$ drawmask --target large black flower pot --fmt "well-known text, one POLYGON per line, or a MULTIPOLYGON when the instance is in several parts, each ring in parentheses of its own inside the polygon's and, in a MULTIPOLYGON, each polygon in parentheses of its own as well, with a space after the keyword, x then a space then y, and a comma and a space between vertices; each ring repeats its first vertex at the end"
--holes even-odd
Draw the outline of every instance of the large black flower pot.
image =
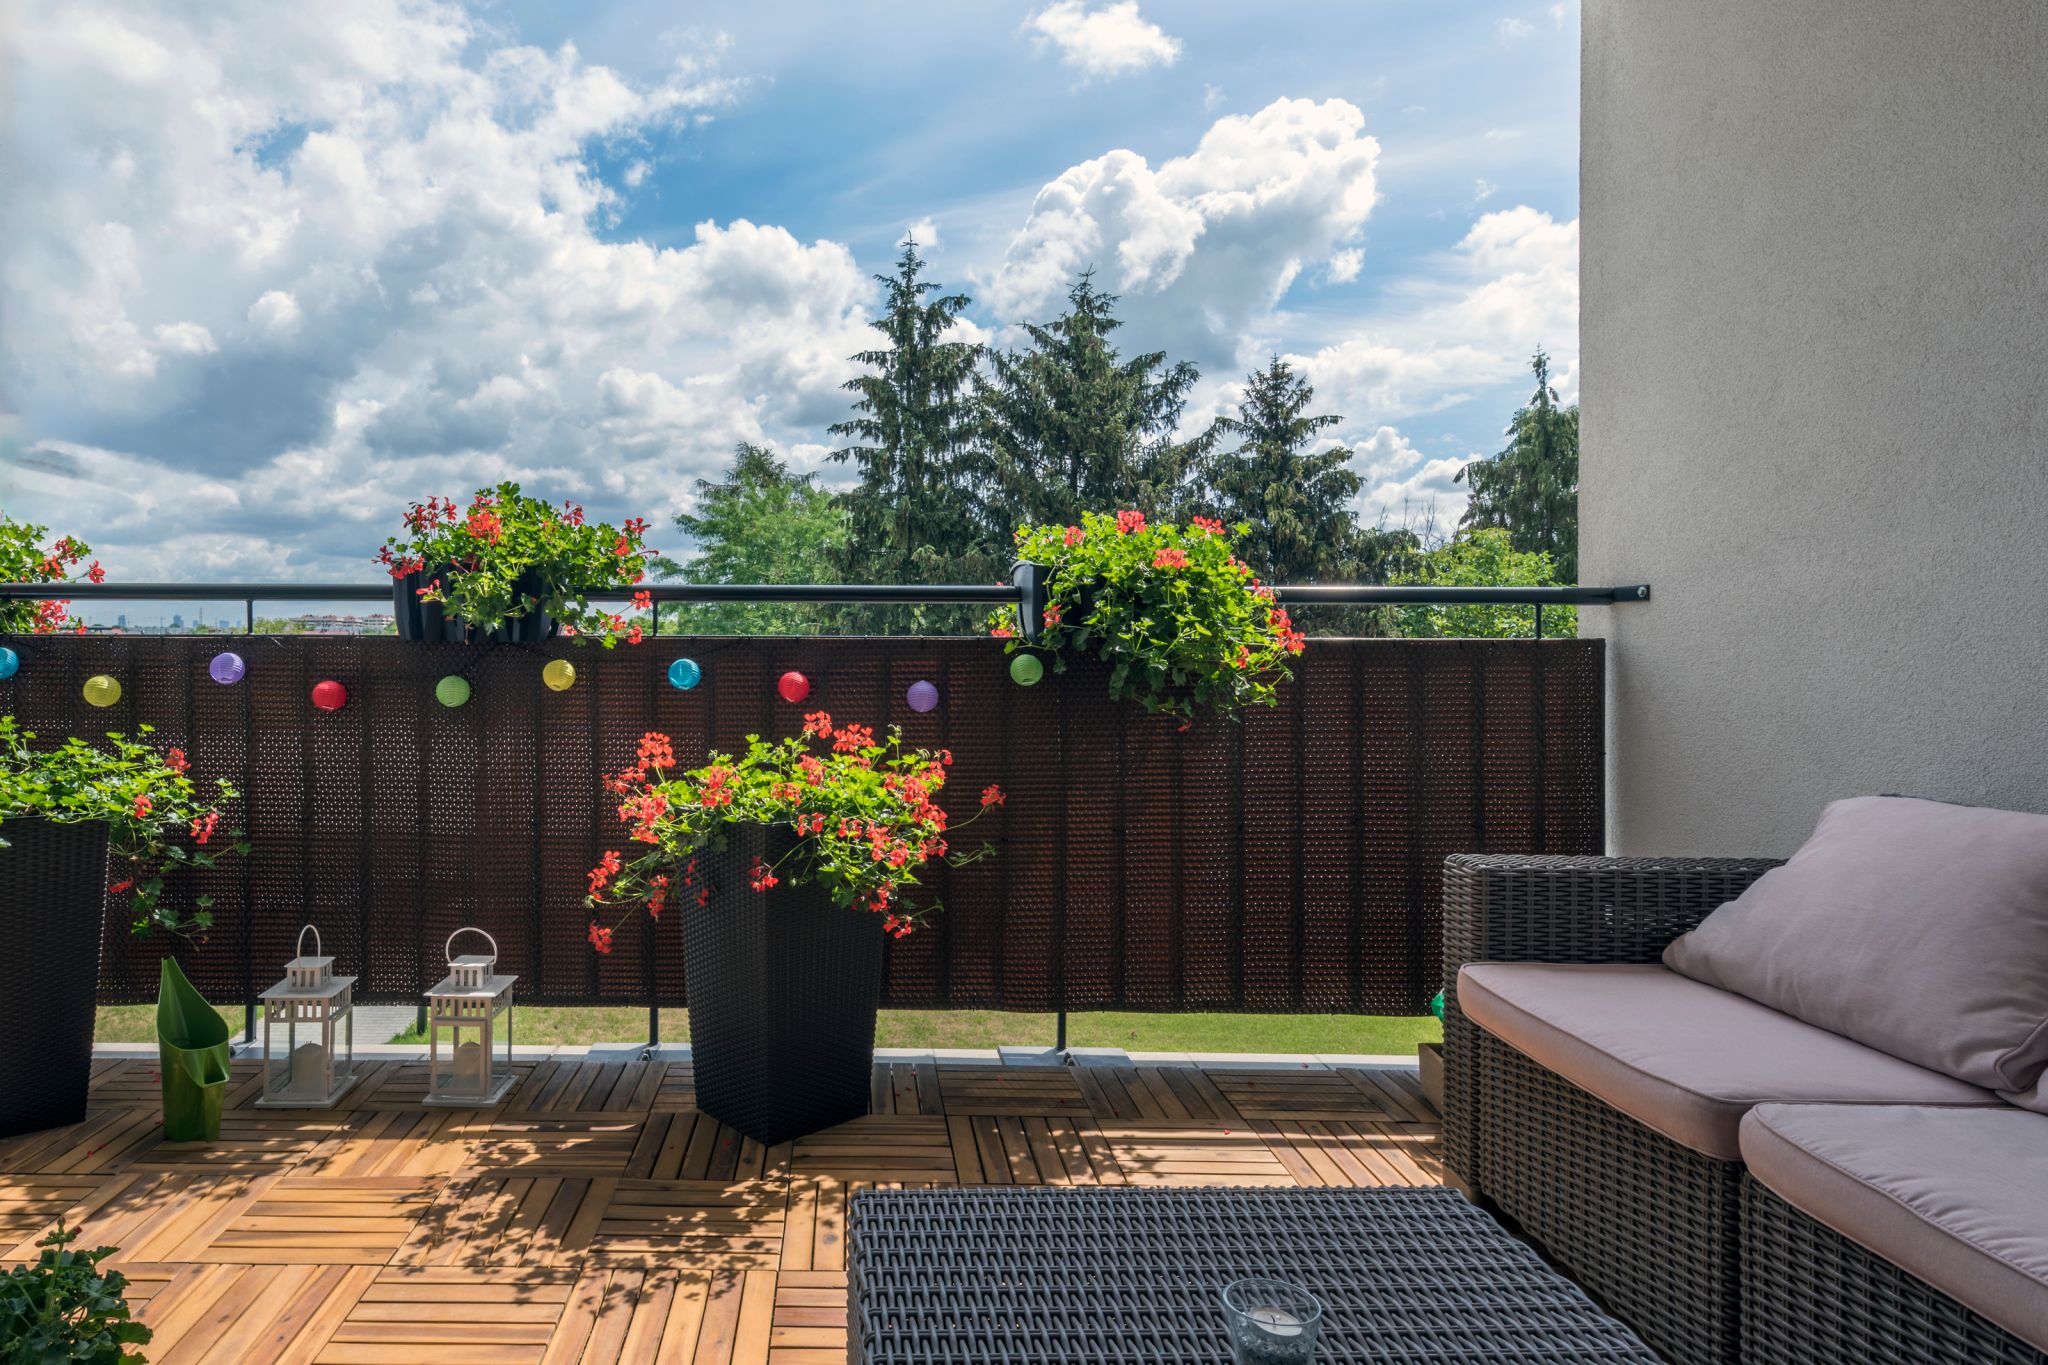
POLYGON ((449 571, 437 568, 429 571, 417 570, 394 580, 394 614, 397 633, 401 640, 431 643, 461 642, 467 637, 463 624, 447 615, 444 602, 422 601, 417 594, 429 582, 444 576, 449 571))
POLYGON ((0 1138, 80 1122, 86 1112, 105 899, 108 831, 102 822, 63 824, 33 816, 0 820, 0 835, 10 846, 0 849, 0 1138))
POLYGON ((878 914, 834 906, 826 892, 815 886, 778 885, 766 892, 751 891, 749 871, 756 856, 772 863, 791 847, 794 837, 787 829, 735 825, 725 852, 699 856, 699 871, 708 875, 712 899, 702 907, 686 896, 681 912, 697 1108, 767 1146, 861 1117, 869 1108, 875 1022, 882 984, 884 941, 878 914))

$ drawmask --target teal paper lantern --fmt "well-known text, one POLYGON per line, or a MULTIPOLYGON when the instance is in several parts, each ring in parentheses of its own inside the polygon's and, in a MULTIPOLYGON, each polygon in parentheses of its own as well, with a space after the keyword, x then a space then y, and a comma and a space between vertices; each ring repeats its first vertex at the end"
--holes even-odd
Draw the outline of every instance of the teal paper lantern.
POLYGON ((695 688, 701 680, 702 672, 696 661, 690 658, 684 657, 673 661, 667 672, 669 684, 680 690, 689 690, 695 688))
POLYGON ((0 647, 0 680, 11 678, 18 672, 20 665, 20 656, 14 649, 7 647, 0 647))
POLYGON ((1021 653, 1013 658, 1009 670, 1012 681, 1022 686, 1032 686, 1041 681, 1044 675, 1044 664, 1035 654, 1021 653))
POLYGON ((435 689, 436 698, 443 706, 451 708, 461 707, 470 700, 472 693, 471 685, 463 678, 457 675, 448 675, 439 680, 435 689))

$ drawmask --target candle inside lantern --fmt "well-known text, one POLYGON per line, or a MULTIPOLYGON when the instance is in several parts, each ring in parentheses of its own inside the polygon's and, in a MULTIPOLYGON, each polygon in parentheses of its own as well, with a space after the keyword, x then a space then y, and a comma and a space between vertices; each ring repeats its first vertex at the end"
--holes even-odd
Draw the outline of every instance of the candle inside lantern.
POLYGON ((1281 1308, 1266 1306, 1256 1306, 1245 1310, 1245 1317, 1253 1325, 1267 1334, 1279 1337, 1297 1337, 1305 1329, 1299 1317, 1281 1308))
POLYGON ((290 1071, 290 1088, 296 1094, 326 1095, 325 1049, 318 1043, 309 1042, 300 1045, 292 1051, 290 1071))
POLYGON ((488 1056, 479 1042, 466 1040, 455 1048, 454 1065, 456 1078, 462 1085, 480 1092, 486 1088, 488 1064, 488 1056))

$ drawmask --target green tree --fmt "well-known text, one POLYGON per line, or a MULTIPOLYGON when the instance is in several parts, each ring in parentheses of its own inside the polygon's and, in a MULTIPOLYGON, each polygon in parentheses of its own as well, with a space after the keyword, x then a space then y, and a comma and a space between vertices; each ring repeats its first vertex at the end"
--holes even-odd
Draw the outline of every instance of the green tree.
MULTIPOLYGON (((723 482, 698 481, 696 512, 677 514, 674 525, 697 544, 698 555, 682 562, 658 558, 652 565, 658 577, 690 583, 828 583, 840 581, 836 572, 848 539, 847 513, 839 498, 817 484, 815 475, 796 475, 769 449, 741 442, 723 482)), ((817 608, 791 603, 714 603, 663 607, 662 629, 702 634, 817 634, 825 617, 817 608)))
POLYGON ((1507 429, 1508 443, 1496 456, 1468 464, 1456 477, 1468 483, 1473 493, 1460 527, 1505 529, 1515 550, 1549 554, 1562 583, 1576 583, 1578 570, 1578 406, 1560 407, 1549 375, 1549 357, 1539 348, 1530 362, 1538 385, 1529 401, 1515 412, 1507 429))
POLYGON ((849 528, 843 558, 851 581, 916 582, 972 568, 976 578, 984 574, 971 512, 974 480, 968 468, 973 420, 972 386, 981 348, 973 343, 945 338, 971 300, 965 294, 933 294, 939 286, 921 276, 925 263, 908 237, 894 274, 874 277, 886 288, 886 311, 871 322, 887 344, 851 357, 868 370, 843 386, 855 395, 854 416, 829 428, 831 435, 851 438, 852 444, 831 453, 833 460, 855 464, 860 484, 845 497, 849 528))
MULTIPOLYGON (((1545 552, 1516 550, 1506 529, 1488 527, 1462 531, 1444 545, 1408 556, 1390 577, 1394 584, 1437 586, 1545 586, 1557 583, 1553 563, 1545 552)), ((1536 632, 1535 610, 1532 606, 1476 605, 1448 607, 1402 606, 1395 609, 1397 635, 1413 638, 1503 638, 1532 636, 1536 632)), ((1547 607, 1543 613, 1544 636, 1568 636, 1576 634, 1576 611, 1569 607, 1547 607)))
POLYGON ((1075 523, 1082 512, 1134 508, 1156 518, 1175 518, 1191 505, 1201 460, 1214 439, 1213 431, 1186 442, 1173 437, 1199 373, 1190 362, 1169 363, 1163 351, 1124 359, 1109 339, 1121 323, 1114 313, 1117 296, 1096 290, 1087 271, 1068 293, 1068 312, 1046 324, 1025 324, 1026 343, 1020 350, 990 355, 990 373, 976 379, 989 480, 982 505, 984 525, 1006 545, 1012 530, 1023 523, 1075 523))
POLYGON ((1367 544, 1350 507, 1363 486, 1348 466, 1353 452, 1342 446, 1312 451, 1319 434, 1343 421, 1336 415, 1308 415, 1314 388, 1276 355, 1264 369, 1251 373, 1236 415, 1218 419, 1215 430, 1238 441, 1233 449, 1215 452, 1208 463, 1212 502, 1225 522, 1247 526, 1239 554, 1270 583, 1358 582, 1367 544))

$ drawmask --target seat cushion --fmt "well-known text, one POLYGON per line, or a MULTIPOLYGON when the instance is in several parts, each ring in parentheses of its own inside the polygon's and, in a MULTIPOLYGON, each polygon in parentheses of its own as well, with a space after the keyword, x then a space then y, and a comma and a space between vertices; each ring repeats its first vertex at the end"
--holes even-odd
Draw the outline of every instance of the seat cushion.
POLYGON ((1475 1023, 1547 1068, 1676 1142, 1721 1160, 1740 1160, 1739 1123, 1746 1110, 1765 1101, 1998 1105, 1993 1094, 1856 1043, 1654 965, 1563 965, 1524 963, 1483 963, 1464 966, 1458 977, 1458 1005, 1475 1023))
POLYGON ((1800 851, 1666 949, 1664 963, 1686 976, 1739 994, 1820 1027, 1980 1087, 2016 1094, 2031 1089, 2048 1066, 2048 816, 1897 797, 1867 797, 1833 802, 1800 851))
POLYGON ((2038 1348, 2048 1351, 2048 1117, 2011 1107, 1964 1109, 1952 1108, 1768 1104, 1754 1108, 1741 1125, 1741 1152, 1755 1178, 1786 1202, 2038 1348))

